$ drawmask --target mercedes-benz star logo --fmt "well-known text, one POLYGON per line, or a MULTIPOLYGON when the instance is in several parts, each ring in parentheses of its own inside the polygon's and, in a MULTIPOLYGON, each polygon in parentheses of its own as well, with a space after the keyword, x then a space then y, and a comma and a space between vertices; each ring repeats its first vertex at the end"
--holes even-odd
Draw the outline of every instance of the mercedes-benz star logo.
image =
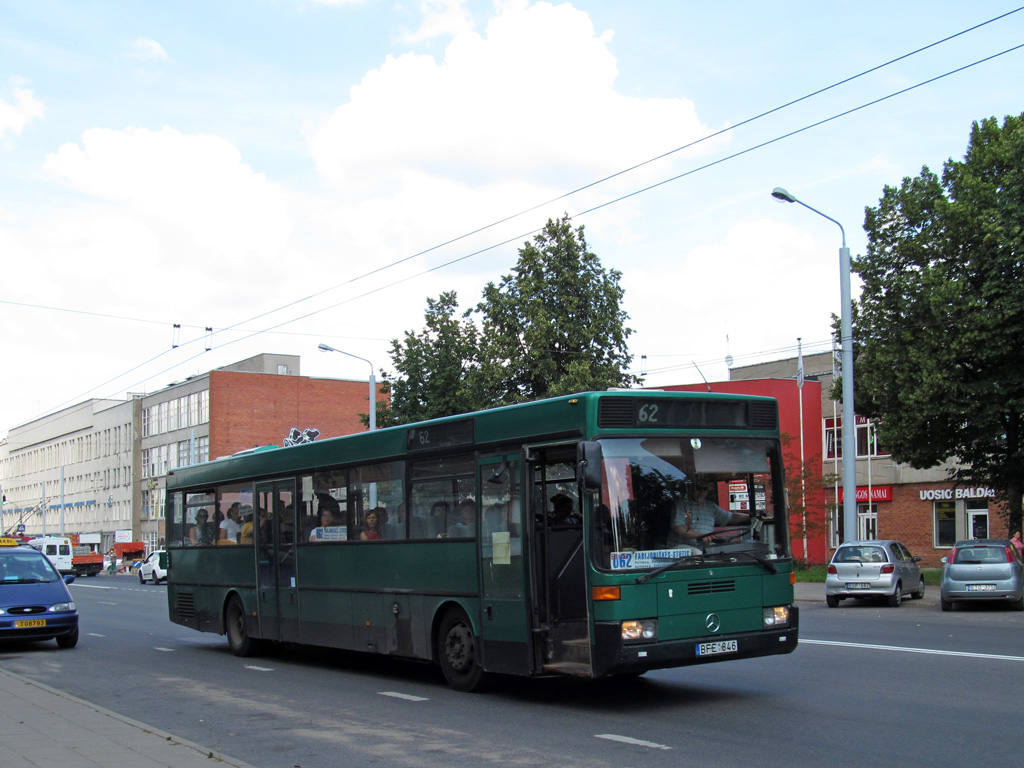
POLYGON ((706 617, 706 626, 709 631, 714 632, 720 631, 721 623, 720 619, 716 614, 712 613, 706 617))

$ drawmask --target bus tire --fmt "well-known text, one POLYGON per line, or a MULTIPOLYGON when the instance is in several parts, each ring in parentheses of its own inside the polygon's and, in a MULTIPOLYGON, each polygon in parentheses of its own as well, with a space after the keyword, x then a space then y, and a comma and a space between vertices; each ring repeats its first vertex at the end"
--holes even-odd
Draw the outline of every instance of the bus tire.
POLYGON ((451 688, 464 692, 475 692, 484 689, 487 678, 478 660, 478 642, 469 619, 461 609, 451 608, 445 614, 439 625, 436 642, 438 660, 447 682, 451 688))
POLYGON ((230 649, 233 654, 240 657, 249 657, 257 654, 259 649, 259 641, 248 635, 246 625, 246 618, 242 602, 237 596, 233 596, 229 601, 225 611, 225 624, 226 634, 230 649))

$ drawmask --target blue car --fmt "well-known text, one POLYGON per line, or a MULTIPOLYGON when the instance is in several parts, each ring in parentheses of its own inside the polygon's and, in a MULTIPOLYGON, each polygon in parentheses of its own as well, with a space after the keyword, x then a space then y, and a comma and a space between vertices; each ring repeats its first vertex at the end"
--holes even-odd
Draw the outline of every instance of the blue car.
POLYGON ((0 538, 0 640, 34 641, 55 639, 60 648, 73 648, 77 643, 79 634, 77 609, 66 586, 74 580, 74 575, 61 576, 44 554, 11 538, 0 538))

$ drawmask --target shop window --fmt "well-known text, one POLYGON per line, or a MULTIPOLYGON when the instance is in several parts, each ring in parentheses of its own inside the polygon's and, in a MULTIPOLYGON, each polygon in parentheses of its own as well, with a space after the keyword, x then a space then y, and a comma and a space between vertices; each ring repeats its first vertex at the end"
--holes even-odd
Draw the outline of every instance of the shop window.
POLYGON ((955 545, 957 539, 956 534, 956 502, 951 500, 933 502, 933 521, 934 543, 935 547, 951 547, 955 545))

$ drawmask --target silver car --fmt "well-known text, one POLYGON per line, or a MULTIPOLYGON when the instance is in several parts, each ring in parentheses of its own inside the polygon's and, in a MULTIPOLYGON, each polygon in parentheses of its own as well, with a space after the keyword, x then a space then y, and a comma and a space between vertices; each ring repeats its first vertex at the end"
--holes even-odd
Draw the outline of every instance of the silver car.
POLYGON ((1007 601, 1013 610, 1024 610, 1024 579, 1022 575, 1022 564, 1014 546, 1008 540, 992 539, 977 539, 957 542, 949 556, 941 558, 944 565, 942 574, 940 592, 942 611, 950 611, 956 603, 966 601, 1007 601))
POLYGON ((913 556, 905 546, 894 540, 866 540, 843 543, 835 552, 827 570, 826 585, 826 602, 829 607, 838 607, 840 601, 848 597, 861 598, 873 597, 878 598, 884 597, 890 606, 899 608, 905 593, 916 599, 924 598, 925 582, 919 566, 920 557, 913 556))

